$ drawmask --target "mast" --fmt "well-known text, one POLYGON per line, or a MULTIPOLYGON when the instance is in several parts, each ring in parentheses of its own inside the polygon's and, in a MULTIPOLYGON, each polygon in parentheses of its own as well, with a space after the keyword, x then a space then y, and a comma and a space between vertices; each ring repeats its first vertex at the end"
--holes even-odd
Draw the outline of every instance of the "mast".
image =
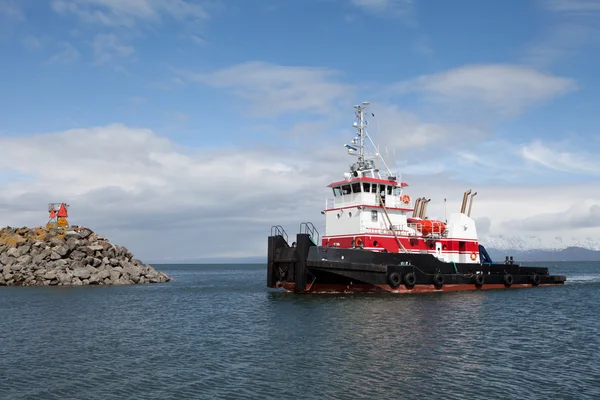
POLYGON ((359 121, 357 128, 357 134, 360 141, 359 144, 359 153, 358 157, 359 163, 364 163, 364 139, 365 133, 366 123, 364 115, 364 111, 369 107, 370 103, 368 102, 364 102, 360 105, 353 106, 356 110, 356 115, 359 121))
POLYGON ((365 116, 365 112, 370 105, 370 102, 365 101, 360 104, 354 106, 357 121, 354 122, 353 126, 356 130, 356 136, 351 142, 351 144, 344 144, 349 154, 355 156, 359 159, 351 167, 351 173, 357 176, 359 172, 365 176, 370 173, 371 176, 381 178, 380 171, 375 165, 374 160, 378 160, 384 166, 387 171, 387 176, 391 178, 393 175, 386 162, 381 155, 377 147, 369 135, 367 131, 368 122, 365 116), (375 157, 367 157, 365 149, 367 138, 375 150, 375 157))

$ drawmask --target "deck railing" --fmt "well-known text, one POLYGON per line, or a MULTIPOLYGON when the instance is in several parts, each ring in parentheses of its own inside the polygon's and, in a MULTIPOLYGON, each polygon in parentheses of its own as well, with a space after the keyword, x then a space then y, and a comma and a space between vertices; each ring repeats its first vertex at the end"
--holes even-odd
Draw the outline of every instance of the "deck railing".
MULTIPOLYGON (((331 198, 326 198, 325 203, 325 210, 359 204, 364 205, 369 205, 378 206, 380 205, 374 194, 366 193, 359 193, 351 195, 347 195, 343 197, 331 198)), ((384 201, 387 208, 411 208, 411 204, 404 204, 398 196, 386 196, 384 201)))
MULTIPOLYGON (((376 234, 393 235, 395 231, 395 234, 401 236, 423 236, 423 225, 418 223, 410 223, 403 226, 393 225, 393 230, 384 228, 366 228, 367 233, 376 234)), ((441 229, 435 229, 435 226, 432 232, 432 236, 444 236, 447 231, 442 234, 441 229)))

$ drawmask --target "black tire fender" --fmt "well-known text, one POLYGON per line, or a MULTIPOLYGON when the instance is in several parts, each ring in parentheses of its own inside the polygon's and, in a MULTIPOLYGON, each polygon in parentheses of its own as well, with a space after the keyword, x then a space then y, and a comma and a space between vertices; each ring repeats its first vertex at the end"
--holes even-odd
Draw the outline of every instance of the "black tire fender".
POLYGON ((512 285, 514 281, 513 276, 510 274, 508 273, 504 275, 504 283, 508 286, 512 285))
POLYGON ((405 284, 408 288, 412 288, 415 284, 416 280, 415 274, 412 272, 408 272, 410 273, 405 274, 404 278, 404 282, 405 284))
POLYGON ((397 272, 393 272, 388 275, 388 282, 389 286, 395 289, 395 288, 399 287, 402 281, 401 275, 397 272))
POLYGON ((484 274, 480 273, 479 273, 474 276, 475 284, 478 286, 482 286, 484 283, 484 274))
POLYGON ((433 282, 436 287, 442 287, 444 284, 445 279, 443 274, 439 273, 436 273, 433 277, 433 282))

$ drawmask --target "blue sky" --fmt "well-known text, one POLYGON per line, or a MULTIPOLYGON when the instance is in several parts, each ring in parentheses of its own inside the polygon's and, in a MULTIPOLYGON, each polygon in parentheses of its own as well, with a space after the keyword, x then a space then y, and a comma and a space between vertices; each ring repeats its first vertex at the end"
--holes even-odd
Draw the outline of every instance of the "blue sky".
MULTIPOLYGON (((44 223, 45 203, 62 199, 71 203, 72 218, 129 245, 139 255, 153 260, 256 256, 263 253, 269 226, 276 223, 296 224, 305 220, 320 221, 328 181, 340 178, 351 161, 340 147, 352 137, 353 104, 366 100, 372 103, 371 135, 397 158, 391 162, 405 175, 413 199, 423 194, 440 199, 448 196, 458 209, 464 189, 477 188, 483 234, 493 237, 535 237, 536 242, 550 247, 558 235, 575 243, 595 243, 600 227, 597 152, 600 148, 598 97, 600 90, 600 0, 497 1, 341 0, 236 1, 136 0, 0 0, 0 216, 5 226, 44 223), (244 243, 233 251, 217 239, 232 231, 244 243), (161 239, 164 247, 146 245, 170 232, 184 232, 187 240, 161 239), (547 221, 564 221, 560 227, 547 221)), ((442 214, 441 204, 431 203, 430 212, 442 214)))

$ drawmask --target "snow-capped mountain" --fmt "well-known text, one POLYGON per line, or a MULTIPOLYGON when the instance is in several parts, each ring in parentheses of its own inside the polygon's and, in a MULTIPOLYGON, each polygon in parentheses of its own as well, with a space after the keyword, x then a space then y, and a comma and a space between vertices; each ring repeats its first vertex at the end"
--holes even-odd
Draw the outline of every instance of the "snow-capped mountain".
POLYGON ((542 250, 559 251, 571 247, 577 247, 594 251, 600 251, 600 238, 593 238, 589 237, 584 239, 556 237, 551 240, 544 240, 535 236, 516 236, 494 235, 481 235, 480 242, 487 248, 491 248, 499 250, 512 250, 521 251, 542 250))

